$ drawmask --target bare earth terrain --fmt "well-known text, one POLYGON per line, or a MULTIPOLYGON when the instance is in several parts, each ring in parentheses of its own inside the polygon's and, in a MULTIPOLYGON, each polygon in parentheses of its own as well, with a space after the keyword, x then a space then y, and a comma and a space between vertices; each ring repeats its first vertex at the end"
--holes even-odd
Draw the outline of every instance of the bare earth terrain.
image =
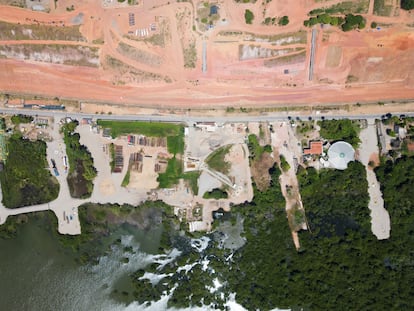
POLYGON ((352 1, 364 4, 366 28, 345 33, 339 27, 315 25, 316 33, 313 78, 309 81, 309 69, 311 42, 311 28, 302 26, 311 10, 343 3, 335 0, 316 2, 311 0, 258 2, 245 4, 228 1, 218 1, 218 14, 210 14, 211 3, 204 1, 177 2, 171 1, 140 1, 135 5, 114 1, 61 0, 41 3, 48 13, 4 5, 11 1, 0 1, 0 88, 2 92, 36 94, 93 101, 166 107, 261 106, 315 103, 313 104, 409 99, 414 98, 413 78, 414 36, 412 30, 414 15, 395 6, 390 14, 373 15, 373 1, 352 1), (279 18, 284 15, 289 17, 289 25, 265 24, 266 18, 279 18), (247 8, 255 14, 252 24, 246 24, 244 14, 247 8), (371 21, 378 23, 378 28, 370 29, 371 21))

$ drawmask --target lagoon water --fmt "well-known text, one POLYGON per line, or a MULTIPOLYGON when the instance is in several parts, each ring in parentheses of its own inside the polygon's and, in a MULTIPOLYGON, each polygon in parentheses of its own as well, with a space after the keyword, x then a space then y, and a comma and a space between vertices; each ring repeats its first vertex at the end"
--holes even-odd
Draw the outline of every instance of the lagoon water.
MULTIPOLYGON (((159 238, 161 231, 160 227, 147 233, 122 225, 114 234, 114 241, 117 237, 122 237, 122 245, 113 247, 109 255, 101 257, 98 265, 80 267, 75 261, 72 251, 62 247, 54 234, 42 226, 42 222, 31 218, 28 223, 21 226, 21 230, 15 238, 0 241, 0 310, 32 311, 85 310, 139 310, 144 308, 134 304, 128 305, 111 298, 111 292, 116 288, 119 292, 130 290, 128 274, 146 265, 154 260, 154 255, 150 255, 157 250, 159 238), (124 252, 124 246, 133 246, 134 254, 124 252), (120 263, 123 257, 129 257, 129 264, 120 263)), ((159 305, 154 309, 165 309, 166 300, 163 306, 159 305)))

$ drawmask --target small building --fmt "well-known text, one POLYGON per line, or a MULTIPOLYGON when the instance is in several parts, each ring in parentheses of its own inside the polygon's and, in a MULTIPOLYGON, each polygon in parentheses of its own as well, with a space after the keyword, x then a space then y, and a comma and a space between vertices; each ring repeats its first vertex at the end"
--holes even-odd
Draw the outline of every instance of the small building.
POLYGON ((206 130, 208 132, 212 132, 216 131, 217 125, 215 122, 197 122, 196 125, 196 127, 201 128, 199 129, 206 130))
POLYGON ((303 151, 304 155, 321 155, 323 152, 323 145, 322 141, 310 141, 309 144, 310 145, 308 148, 304 148, 303 151))

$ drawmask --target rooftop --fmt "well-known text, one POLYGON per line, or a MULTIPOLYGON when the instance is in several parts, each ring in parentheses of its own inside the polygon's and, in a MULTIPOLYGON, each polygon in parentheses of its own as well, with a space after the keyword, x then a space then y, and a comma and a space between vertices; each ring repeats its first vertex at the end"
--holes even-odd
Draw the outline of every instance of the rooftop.
POLYGON ((305 155, 321 155, 323 151, 323 143, 320 141, 311 141, 310 143, 310 147, 308 148, 304 148, 303 152, 304 152, 305 155))
POLYGON ((329 148, 328 153, 329 162, 334 169, 344 170, 347 168, 348 164, 350 161, 354 161, 355 152, 353 148, 349 143, 343 141, 339 141, 335 143, 329 148))

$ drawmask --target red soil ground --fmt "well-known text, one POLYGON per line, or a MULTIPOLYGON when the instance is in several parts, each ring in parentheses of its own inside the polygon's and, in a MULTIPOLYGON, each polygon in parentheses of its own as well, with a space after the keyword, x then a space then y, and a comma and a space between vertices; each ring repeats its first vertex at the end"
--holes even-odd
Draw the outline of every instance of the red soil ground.
MULTIPOLYGON (((310 29, 304 28, 303 23, 309 11, 322 6, 326 2, 274 0, 264 6, 260 0, 253 4, 237 4, 232 1, 219 1, 220 18, 214 28, 209 30, 194 28, 192 23, 197 17, 197 9, 202 2, 169 4, 165 1, 155 1, 131 7, 113 2, 112 7, 104 7, 101 1, 83 0, 76 1, 60 0, 57 7, 47 14, 12 7, 0 6, 0 20, 15 23, 25 24, 38 23, 49 25, 62 21, 68 26, 79 13, 84 13, 81 31, 88 42, 36 41, 42 43, 88 45, 100 48, 101 68, 79 67, 0 58, 0 89, 4 92, 16 92, 46 95, 86 100, 165 107, 172 106, 196 107, 229 106, 264 106, 302 103, 325 104, 344 102, 382 101, 414 98, 413 78, 414 66, 414 35, 409 25, 414 23, 414 15, 401 11, 398 17, 380 17, 366 14, 367 29, 345 33, 337 28, 319 28, 315 59, 314 80, 308 82, 308 68, 310 44, 310 29), (264 66, 264 59, 239 60, 239 44, 255 45, 270 49, 306 48, 306 62, 270 67, 264 66), (308 42, 276 47, 270 43, 246 41, 243 34, 234 39, 218 35, 222 31, 245 32, 263 36, 300 31, 307 31, 308 42), (148 80, 138 83, 130 80, 122 83, 116 80, 122 75, 117 68, 104 66, 107 55, 120 60, 131 70, 139 70, 169 78, 172 82, 148 80), (170 32, 164 47, 154 45, 144 40, 131 40, 126 37, 129 31, 146 28, 153 22, 160 28, 161 21, 167 21, 170 32), (159 67, 137 61, 118 52, 117 46, 121 42, 161 58, 163 63, 159 67), (194 39, 197 56, 196 66, 192 69, 184 68, 184 51, 190 41, 194 39), (268 26, 261 24, 265 16, 281 16, 288 15, 291 22, 286 26, 268 26), (336 66, 327 66, 328 50, 334 46, 340 47, 336 66), (247 7, 255 13, 253 25, 245 25, 244 12, 247 7), (202 72, 202 47, 204 41, 207 45, 207 73, 202 72), (370 22, 375 21, 390 25, 378 31, 369 29, 370 22), (128 15, 131 11, 135 14, 136 26, 130 27, 128 23, 128 15), (75 1, 75 11, 67 12, 65 8, 69 6, 75 1), (290 74, 284 74, 284 69, 289 69, 290 74), (350 75, 356 78, 349 82, 350 75)), ((0 45, 19 44, 23 41, 0 41, 0 45)), ((328 1, 329 5, 342 1, 328 1)))

